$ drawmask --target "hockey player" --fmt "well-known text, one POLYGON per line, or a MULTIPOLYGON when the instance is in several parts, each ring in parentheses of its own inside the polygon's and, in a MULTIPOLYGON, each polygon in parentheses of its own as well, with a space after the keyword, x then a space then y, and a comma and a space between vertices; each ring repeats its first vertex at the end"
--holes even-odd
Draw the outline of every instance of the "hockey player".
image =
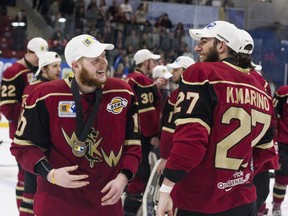
POLYGON ((288 139, 287 135, 288 127, 288 111, 287 107, 288 93, 288 86, 280 86, 276 91, 274 98, 274 104, 276 112, 277 119, 275 140, 278 142, 279 150, 279 160, 280 168, 275 170, 275 182, 273 188, 273 206, 272 210, 273 216, 282 216, 281 205, 284 200, 286 192, 288 181, 288 139))
POLYGON ((160 190, 160 198, 157 211, 158 216, 164 216, 165 212, 172 216, 172 207, 175 207, 175 215, 231 215, 238 216, 242 215, 253 216, 257 215, 256 200, 256 190, 253 184, 253 175, 261 165, 276 155, 273 143, 273 107, 271 98, 257 79, 249 74, 250 68, 244 69, 247 65, 251 65, 251 59, 247 58, 242 59, 238 54, 242 43, 235 26, 225 21, 214 21, 202 29, 191 29, 189 32, 192 38, 200 42, 194 47, 200 58, 201 63, 196 63, 187 69, 183 74, 174 111, 176 116, 176 128, 173 139, 173 147, 170 153, 163 173, 165 177, 160 190))
MULTIPOLYGON (((173 143, 173 135, 175 130, 174 115, 173 117, 175 103, 176 103, 178 92, 178 88, 171 92, 165 103, 162 115, 162 125, 160 144, 160 153, 161 161, 159 167, 158 172, 162 174, 165 167, 166 161, 170 151, 172 149, 173 143)), ((185 56, 179 56, 173 63, 167 64, 168 68, 172 69, 172 82, 176 84, 179 84, 181 77, 182 73, 191 65, 195 63, 195 62, 191 57, 185 56)))
POLYGON ((141 159, 141 146, 139 135, 137 104, 131 88, 127 83, 119 79, 105 77, 108 64, 105 50, 113 49, 114 45, 101 43, 91 35, 83 34, 70 39, 65 49, 65 58, 67 63, 73 70, 75 77, 51 81, 42 84, 31 92, 26 101, 24 112, 11 147, 11 151, 24 169, 39 176, 37 180, 37 189, 34 199, 34 215, 67 215, 72 216, 85 215, 89 216, 98 215, 123 215, 123 208, 120 198, 128 182, 134 177, 141 159))
MULTIPOLYGON (((22 107, 24 110, 24 105, 26 100, 28 96, 32 91, 34 89, 38 86, 44 82, 50 81, 52 80, 56 80, 60 78, 61 66, 61 59, 60 55, 55 52, 49 51, 39 55, 39 65, 38 69, 35 74, 36 80, 25 87, 24 92, 22 98, 22 107)), ((26 171, 25 173, 23 199, 20 208, 19 207, 20 216, 29 216, 34 215, 33 209, 34 197, 36 190, 37 186, 36 175, 26 171)))
POLYGON ((136 52, 134 56, 135 65, 136 65, 135 71, 127 76, 126 80, 133 90, 133 91, 137 98, 139 105, 139 116, 141 132, 142 156, 142 160, 137 173, 133 181, 128 186, 126 191, 127 195, 124 205, 125 214, 136 214, 141 204, 141 199, 146 187, 146 185, 150 175, 150 167, 148 159, 149 152, 159 146, 159 140, 158 136, 159 132, 160 112, 161 108, 161 94, 159 90, 166 85, 166 80, 162 77, 158 77, 155 82, 151 78, 152 69, 157 65, 157 61, 160 57, 160 55, 153 54, 150 50, 142 49, 136 52))
MULTIPOLYGON (((20 59, 13 64, 12 66, 7 68, 3 73, 1 83, 1 94, 0 105, 2 114, 4 115, 9 122, 9 135, 12 141, 13 140, 21 110, 22 97, 24 89, 28 84, 35 80, 35 73, 38 67, 39 55, 44 52, 48 51, 48 45, 47 41, 40 37, 37 37, 30 39, 27 45, 27 51, 22 59, 20 59)), ((19 165, 19 169, 17 179, 18 179, 16 187, 16 198, 18 209, 20 206, 22 201, 22 197, 24 186, 24 172, 19 165)))

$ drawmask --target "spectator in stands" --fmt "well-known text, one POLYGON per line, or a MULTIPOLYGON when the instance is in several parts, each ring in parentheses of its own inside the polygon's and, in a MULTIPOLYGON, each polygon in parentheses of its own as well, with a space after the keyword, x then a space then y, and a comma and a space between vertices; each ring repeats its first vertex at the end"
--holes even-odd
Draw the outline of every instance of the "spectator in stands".
POLYGON ((171 29, 173 26, 173 25, 167 13, 162 14, 161 16, 159 16, 154 25, 156 26, 154 27, 163 27, 167 29, 171 29))
POLYGON ((86 25, 86 21, 85 6, 85 1, 83 0, 76 0, 75 3, 74 19, 75 25, 76 35, 78 34, 82 34, 86 25))
POLYGON ((125 78, 125 68, 124 63, 120 62, 119 63, 116 68, 116 69, 113 74, 113 77, 123 79, 125 78))
POLYGON ((66 45, 68 41, 67 39, 61 30, 57 30, 59 31, 56 31, 53 35, 51 39, 51 50, 56 52, 60 55, 63 55, 64 54, 64 50, 66 45))
POLYGON ((124 2, 120 4, 120 9, 121 13, 123 13, 125 17, 127 22, 130 22, 131 21, 131 17, 133 13, 133 10, 131 5, 129 1, 130 0, 124 0, 124 2))
MULTIPOLYGON (((49 7, 49 9, 47 13, 47 20, 49 25, 53 28, 55 28, 59 17, 59 12, 60 8, 59 1, 57 0, 53 0, 49 7)), ((61 17, 61 14, 60 15, 61 17)))
POLYGON ((180 21, 176 26, 173 32, 173 38, 171 38, 172 40, 172 49, 176 49, 180 50, 185 42, 185 33, 183 24, 180 21))
POLYGON ((149 25, 149 23, 147 19, 148 7, 148 2, 143 2, 145 3, 140 3, 136 10, 135 15, 136 19, 136 23, 142 25, 149 25))
POLYGON ((86 15, 87 23, 87 27, 90 32, 93 31, 96 27, 98 15, 99 11, 98 12, 97 4, 96 0, 92 0, 89 4, 87 8, 86 15))
POLYGON ((108 8, 107 15, 107 20, 111 22, 111 21, 115 21, 116 18, 119 11, 119 5, 118 7, 117 2, 116 0, 112 0, 111 6, 108 8))
POLYGON ((148 38, 147 38, 149 42, 148 41, 149 45, 149 49, 151 49, 157 47, 157 49, 160 45, 160 41, 159 28, 155 27, 152 27, 152 31, 148 33, 148 38))
POLYGON ((135 50, 138 50, 139 46, 139 38, 136 34, 136 30, 132 29, 130 32, 130 33, 125 39, 125 43, 124 41, 125 47, 131 46, 134 47, 135 50))

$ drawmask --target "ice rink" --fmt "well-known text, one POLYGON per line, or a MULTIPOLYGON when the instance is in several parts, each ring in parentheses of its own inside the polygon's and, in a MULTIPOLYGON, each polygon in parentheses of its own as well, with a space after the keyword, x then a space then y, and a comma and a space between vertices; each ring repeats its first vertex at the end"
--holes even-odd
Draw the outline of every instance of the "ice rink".
MULTIPOLYGON (((10 140, 8 134, 8 127, 0 127, 0 135, 1 133, 0 139, 4 141, 0 146, 0 207, 1 211, 0 216, 18 216, 18 211, 16 206, 15 195, 15 188, 17 176, 17 166, 14 157, 12 157, 9 150, 10 144, 10 140)), ((287 198, 284 202, 282 208, 282 216, 288 216, 288 208, 287 198)), ((271 204, 272 196, 270 192, 267 203, 269 210, 268 216, 272 216, 271 204)), ((273 184, 274 180, 275 179, 271 179, 271 189, 273 184)))

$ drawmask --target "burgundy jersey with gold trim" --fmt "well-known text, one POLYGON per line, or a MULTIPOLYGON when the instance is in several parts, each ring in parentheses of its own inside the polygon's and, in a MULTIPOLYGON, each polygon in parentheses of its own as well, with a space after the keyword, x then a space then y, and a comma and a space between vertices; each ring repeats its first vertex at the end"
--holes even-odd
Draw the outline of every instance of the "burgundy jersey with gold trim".
POLYGON ((274 98, 274 104, 276 112, 277 117, 277 121, 276 132, 277 130, 276 137, 276 141, 283 143, 288 144, 288 86, 281 86, 276 90, 274 98))
POLYGON ((175 130, 175 126, 174 119, 175 121, 174 112, 174 107, 177 100, 178 90, 179 89, 175 89, 175 90, 171 92, 166 101, 163 109, 162 120, 162 126, 160 142, 160 157, 165 159, 168 157, 169 153, 172 148, 173 144, 173 134, 175 130))
POLYGON ((160 128, 159 127, 160 120, 161 98, 160 93, 157 88, 153 81, 141 72, 135 72, 128 74, 126 80, 133 90, 137 98, 139 105, 139 114, 141 131, 144 136, 147 137, 157 136, 160 128))
POLYGON ((169 155, 164 173, 165 177, 177 183, 172 192, 172 197, 176 207, 187 210, 211 214, 224 211, 239 206, 250 203, 256 200, 256 192, 253 182, 254 170, 276 155, 273 143, 273 107, 271 98, 255 77, 250 75, 248 70, 241 69, 226 62, 205 62, 192 65, 183 73, 176 104, 174 110, 176 128, 173 139, 173 147, 169 155))
MULTIPOLYGON (((46 157, 53 168, 76 165, 80 166, 74 174, 87 174, 90 184, 85 187, 74 189, 66 189, 50 183, 42 177, 38 177, 38 185, 34 205, 34 213, 38 215, 59 215, 60 212, 66 215, 123 215, 121 200, 112 206, 101 206, 101 199, 104 195, 101 191, 106 184, 117 176, 121 169, 128 169, 135 175, 141 159, 141 143, 139 138, 138 115, 137 104, 132 90, 128 84, 120 79, 108 78, 104 86, 102 98, 96 118, 86 139, 85 145, 75 149, 74 144, 77 139, 77 129, 75 104, 71 90, 71 79, 57 80, 46 82, 35 88, 27 98, 25 108, 11 147, 11 152, 17 159, 24 169, 34 173, 35 164, 46 157), (75 150, 80 154, 75 154, 75 150)), ((80 94, 83 110, 83 114, 85 123, 93 108, 96 98, 96 94, 80 94)))
POLYGON ((27 98, 32 91, 33 90, 42 83, 44 82, 41 80, 36 80, 36 81, 29 84, 24 88, 24 91, 22 97, 22 107, 24 107, 24 103, 25 103, 27 98))
POLYGON ((1 111, 6 118, 9 122, 10 139, 13 139, 17 127, 17 123, 20 115, 22 97, 24 89, 28 84, 34 80, 34 76, 32 71, 20 63, 16 62, 5 70, 2 75, 1 88, 1 94, 0 103, 1 111))

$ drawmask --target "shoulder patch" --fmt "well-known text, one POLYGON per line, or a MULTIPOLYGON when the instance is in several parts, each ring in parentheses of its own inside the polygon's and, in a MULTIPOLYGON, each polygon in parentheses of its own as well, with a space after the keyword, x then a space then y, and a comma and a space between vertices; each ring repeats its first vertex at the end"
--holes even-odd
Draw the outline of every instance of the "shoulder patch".
POLYGON ((128 103, 127 99, 120 97, 117 96, 116 98, 115 96, 107 106, 107 111, 112 113, 114 114, 118 114, 122 112, 123 108, 127 106, 128 104, 128 103))
POLYGON ((36 79, 35 75, 32 73, 27 73, 27 77, 28 83, 31 83, 35 81, 36 79))
POLYGON ((61 117, 76 117, 76 109, 75 102, 73 101, 60 101, 58 105, 58 116, 61 117))

